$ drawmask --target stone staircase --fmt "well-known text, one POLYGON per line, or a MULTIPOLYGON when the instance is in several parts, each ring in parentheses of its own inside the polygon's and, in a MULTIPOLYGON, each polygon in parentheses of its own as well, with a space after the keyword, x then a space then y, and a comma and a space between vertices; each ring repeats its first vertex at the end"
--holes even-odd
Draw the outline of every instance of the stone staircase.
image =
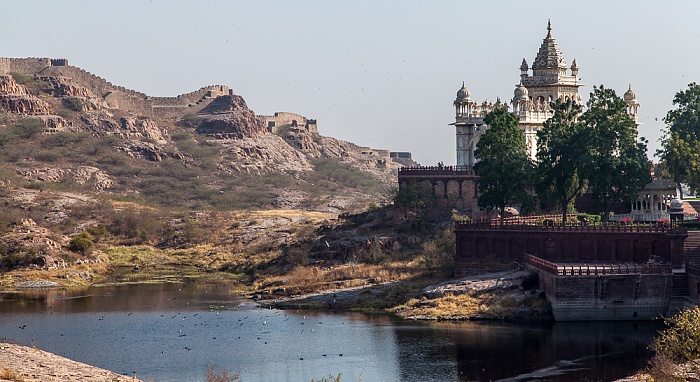
POLYGON ((671 316, 676 314, 684 309, 690 296, 687 276, 685 271, 678 272, 674 271, 672 282, 672 292, 671 299, 667 313, 667 316, 671 316))
POLYGON ((700 231, 688 231, 688 237, 684 240, 684 255, 686 262, 692 264, 696 265, 700 265, 700 231))
POLYGON ((683 203, 684 209, 684 213, 700 213, 700 200, 684 200, 683 203), (686 208, 686 204, 692 207, 692 211, 690 208, 686 208))

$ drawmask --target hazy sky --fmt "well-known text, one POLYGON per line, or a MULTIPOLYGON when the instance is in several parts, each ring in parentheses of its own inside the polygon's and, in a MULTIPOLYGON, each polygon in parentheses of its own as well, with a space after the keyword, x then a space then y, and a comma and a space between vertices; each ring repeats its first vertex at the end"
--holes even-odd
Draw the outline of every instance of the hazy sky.
POLYGON ((1 1, 0 56, 68 58, 71 63, 117 84, 155 96, 172 96, 215 84, 228 85, 245 98, 249 107, 259 115, 288 110, 317 120, 322 134, 377 148, 412 152, 416 160, 426 165, 442 162, 453 165, 455 157, 453 100, 463 80, 476 100, 511 100, 523 57, 531 65, 546 33, 547 19, 551 19, 554 36, 569 66, 575 57, 579 65, 584 101, 595 85, 605 85, 622 95, 631 83, 640 101, 640 134, 650 140, 650 155, 657 149, 665 114, 671 109, 673 95, 693 81, 700 82, 700 2, 696 1, 366 1, 54 1, 1 1))

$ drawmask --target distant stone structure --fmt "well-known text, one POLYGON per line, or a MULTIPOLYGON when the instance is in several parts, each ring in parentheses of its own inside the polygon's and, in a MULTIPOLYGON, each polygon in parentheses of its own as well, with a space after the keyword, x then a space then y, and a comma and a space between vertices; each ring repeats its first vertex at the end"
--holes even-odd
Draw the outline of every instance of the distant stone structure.
POLYGON ((14 72, 26 73, 48 77, 65 77, 86 85, 95 95, 104 99, 110 108, 119 109, 127 109, 145 116, 163 118, 180 116, 184 114, 196 114, 215 98, 222 95, 235 95, 234 91, 225 85, 215 85, 203 87, 196 91, 173 97, 151 97, 143 93, 112 84, 104 79, 80 68, 69 65, 68 60, 64 58, 0 58, 0 74, 6 74, 14 72))
POLYGON ((308 119, 305 117, 298 114, 286 112, 275 112, 273 116, 261 115, 258 117, 262 119, 269 132, 277 134, 281 127, 288 127, 300 129, 304 129, 306 131, 315 134, 319 133, 316 119, 308 119))

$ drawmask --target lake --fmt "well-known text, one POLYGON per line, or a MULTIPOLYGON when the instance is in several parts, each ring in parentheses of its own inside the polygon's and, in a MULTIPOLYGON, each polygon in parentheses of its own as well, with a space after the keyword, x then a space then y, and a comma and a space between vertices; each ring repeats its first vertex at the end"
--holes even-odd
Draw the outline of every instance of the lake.
POLYGON ((389 316, 309 311, 288 311, 258 308, 247 300, 231 295, 226 285, 164 284, 142 284, 91 288, 83 291, 29 291, 18 294, 0 294, 0 339, 41 349, 95 366, 153 381, 204 381, 207 366, 241 372, 241 381, 309 381, 340 372, 344 381, 389 381, 609 381, 631 374, 643 367, 651 355, 647 347, 661 327, 659 322, 625 322, 521 324, 461 322, 421 322, 400 320, 389 316))

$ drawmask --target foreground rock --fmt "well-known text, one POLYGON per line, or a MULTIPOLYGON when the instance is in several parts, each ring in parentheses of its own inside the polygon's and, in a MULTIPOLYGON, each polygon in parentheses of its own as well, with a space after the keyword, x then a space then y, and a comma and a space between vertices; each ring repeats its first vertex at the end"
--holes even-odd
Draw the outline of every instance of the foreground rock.
POLYGON ((120 375, 113 372, 61 357, 54 354, 33 348, 6 343, 0 343, 0 370, 6 375, 14 375, 13 379, 26 382, 40 381, 45 382, 83 381, 98 382, 137 382, 141 380, 130 377, 120 375))

